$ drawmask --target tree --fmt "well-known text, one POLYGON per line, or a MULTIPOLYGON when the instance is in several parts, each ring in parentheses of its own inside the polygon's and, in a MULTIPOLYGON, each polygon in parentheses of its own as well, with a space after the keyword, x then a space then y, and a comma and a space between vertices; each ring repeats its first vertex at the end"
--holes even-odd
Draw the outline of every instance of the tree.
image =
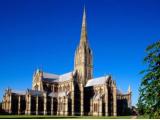
POLYGON ((160 118, 160 40, 159 40, 146 48, 146 52, 147 54, 145 58, 144 59, 144 63, 145 63, 147 67, 146 70, 141 71, 141 75, 142 73, 144 76, 142 79, 141 84, 139 90, 140 94, 137 106, 138 106, 138 110, 141 110, 141 112, 145 112, 143 113, 149 115, 150 118, 160 118))
MULTIPOLYGON (((143 101, 142 102, 142 97, 141 96, 142 96, 141 94, 139 98, 138 101, 137 106, 138 114, 140 115, 144 115, 145 111, 144 113, 145 110, 145 107, 143 101)), ((140 88, 139 91, 141 91, 140 88)))

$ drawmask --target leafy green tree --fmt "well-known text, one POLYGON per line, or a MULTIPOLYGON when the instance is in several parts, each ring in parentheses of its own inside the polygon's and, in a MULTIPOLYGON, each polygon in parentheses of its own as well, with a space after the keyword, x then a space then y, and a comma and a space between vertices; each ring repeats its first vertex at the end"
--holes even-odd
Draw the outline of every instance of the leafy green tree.
POLYGON ((149 115, 150 118, 160 118, 160 40, 159 40, 146 48, 147 55, 144 59, 144 63, 146 64, 147 68, 140 73, 144 75, 144 77, 142 79, 139 91, 140 92, 140 96, 138 101, 138 105, 137 105, 139 110, 143 110, 140 112, 145 112, 143 113, 149 115))
MULTIPOLYGON (((142 97, 141 96, 142 96, 141 94, 139 98, 138 101, 137 106, 138 114, 140 115, 144 115, 145 111, 145 107, 143 101, 142 102, 142 97)), ((141 91, 140 89, 139 91, 141 91)))
POLYGON ((2 102, 0 102, 0 109, 2 109, 2 102))

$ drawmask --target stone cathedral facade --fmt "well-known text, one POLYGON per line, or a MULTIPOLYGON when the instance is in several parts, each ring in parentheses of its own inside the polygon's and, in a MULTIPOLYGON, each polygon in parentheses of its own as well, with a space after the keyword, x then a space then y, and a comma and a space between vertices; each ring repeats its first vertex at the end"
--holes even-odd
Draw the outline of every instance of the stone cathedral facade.
POLYGON ((126 93, 121 92, 117 89, 116 82, 112 78, 112 76, 108 75, 96 78, 93 78, 93 60, 92 51, 89 45, 87 36, 86 19, 86 14, 84 9, 81 32, 80 42, 75 52, 74 65, 74 70, 70 72, 60 75, 48 73, 41 70, 38 70, 33 74, 32 89, 28 89, 25 91, 16 91, 10 88, 6 89, 3 98, 2 105, 2 109, 10 114, 28 114, 28 115, 32 114, 39 115, 37 114, 62 115, 80 115, 103 116, 112 116, 123 115, 125 111, 131 108, 131 91, 130 86, 126 93))

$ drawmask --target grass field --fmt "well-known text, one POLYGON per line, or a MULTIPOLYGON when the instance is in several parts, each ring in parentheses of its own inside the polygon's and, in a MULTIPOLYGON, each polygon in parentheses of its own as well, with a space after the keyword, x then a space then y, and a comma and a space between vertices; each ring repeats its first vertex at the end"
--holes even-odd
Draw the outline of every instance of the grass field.
POLYGON ((0 115, 0 119, 13 119, 11 118, 16 119, 21 119, 19 118, 24 119, 129 119, 132 117, 130 116, 119 116, 115 117, 111 116, 107 117, 103 116, 100 117, 96 116, 98 117, 94 116, 54 116, 44 115, 46 116, 42 115, 0 115))
POLYGON ((149 116, 145 116, 141 115, 136 118, 138 119, 149 119, 149 116))

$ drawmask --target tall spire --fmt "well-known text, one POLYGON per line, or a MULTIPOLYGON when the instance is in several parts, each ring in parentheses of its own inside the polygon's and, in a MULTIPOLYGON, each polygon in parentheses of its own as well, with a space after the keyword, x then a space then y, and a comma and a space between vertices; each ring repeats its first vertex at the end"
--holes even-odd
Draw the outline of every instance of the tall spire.
POLYGON ((87 31, 86 18, 86 12, 85 7, 84 5, 83 16, 82 23, 81 34, 80 43, 87 42, 87 31))
POLYGON ((79 80, 78 81, 84 85, 86 84, 88 80, 92 78, 93 74, 93 67, 92 69, 93 64, 92 57, 93 59, 92 55, 92 51, 88 44, 87 34, 86 21, 86 15, 85 6, 84 8, 82 22, 81 35, 80 39, 80 43, 77 48, 75 54, 74 66, 74 70, 78 71, 77 72, 77 75, 79 80))
POLYGON ((129 94, 131 92, 131 88, 129 84, 128 91, 129 94))
POLYGON ((83 14, 82 27, 85 27, 86 29, 86 16, 85 5, 84 7, 83 14))

